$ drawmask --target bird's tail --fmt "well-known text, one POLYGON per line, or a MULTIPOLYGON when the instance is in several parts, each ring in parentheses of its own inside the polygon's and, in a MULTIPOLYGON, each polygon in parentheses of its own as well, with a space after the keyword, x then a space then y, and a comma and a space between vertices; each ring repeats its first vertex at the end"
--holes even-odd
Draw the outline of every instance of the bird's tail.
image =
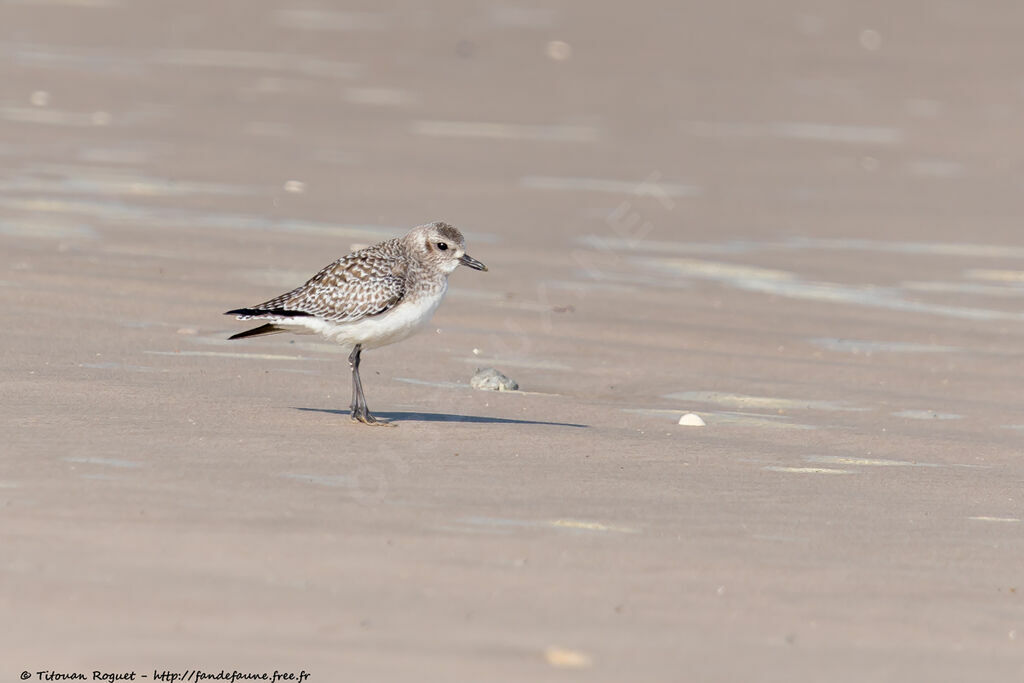
POLYGON ((271 334, 288 331, 283 328, 271 323, 269 323, 235 334, 229 337, 228 340, 233 340, 271 334))

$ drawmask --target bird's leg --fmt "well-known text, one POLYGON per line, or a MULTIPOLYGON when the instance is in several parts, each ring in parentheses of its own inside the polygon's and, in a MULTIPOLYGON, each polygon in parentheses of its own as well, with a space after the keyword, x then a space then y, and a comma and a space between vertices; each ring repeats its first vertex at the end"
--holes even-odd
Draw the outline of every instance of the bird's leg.
POLYGON ((350 355, 349 362, 352 369, 353 395, 352 412, 351 416, 352 420, 371 425, 381 425, 392 426, 387 422, 383 422, 378 420, 370 414, 368 408, 363 390, 359 373, 359 369, 361 353, 361 345, 357 344, 350 355))
POLYGON ((348 359, 353 374, 352 379, 352 401, 350 407, 352 419, 355 420, 361 406, 362 392, 361 394, 358 370, 358 366, 360 358, 361 345, 355 345, 348 359))

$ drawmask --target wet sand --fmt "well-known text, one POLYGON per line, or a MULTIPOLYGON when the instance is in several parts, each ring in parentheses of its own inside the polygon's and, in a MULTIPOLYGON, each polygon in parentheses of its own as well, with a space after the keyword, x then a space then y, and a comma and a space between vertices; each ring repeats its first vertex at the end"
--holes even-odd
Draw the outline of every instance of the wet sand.
POLYGON ((308 670, 312 681, 395 680, 1007 681, 1024 675, 1021 341, 1024 336, 1020 56, 1021 9, 980 12, 970 2, 843 5, 831 2, 641 4, 449 2, 430 12, 415 3, 132 3, 125 0, 0 1, 0 295, 8 315, 0 367, 3 660, 10 681, 22 671, 308 670), (371 408, 400 426, 375 430, 349 423, 347 351, 302 336, 226 342, 241 326, 220 313, 280 294, 348 250, 438 218, 457 224, 490 272, 458 271, 429 331, 363 357, 363 379, 371 408), (493 394, 468 388, 474 369, 489 365, 515 378, 523 391, 493 394), (700 414, 706 427, 678 426, 686 412, 700 414))

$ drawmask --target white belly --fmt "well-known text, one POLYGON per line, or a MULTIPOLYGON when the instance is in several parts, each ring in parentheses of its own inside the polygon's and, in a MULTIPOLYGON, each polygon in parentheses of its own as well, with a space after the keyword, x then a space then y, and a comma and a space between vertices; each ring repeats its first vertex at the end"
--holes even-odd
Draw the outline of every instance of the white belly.
POLYGON ((286 325, 290 331, 302 333, 319 333, 329 340, 348 346, 359 344, 368 349, 383 346, 403 340, 416 332, 429 321, 440 303, 447 289, 447 282, 437 292, 414 301, 406 300, 384 314, 365 318, 354 322, 338 323, 312 318, 294 318, 295 325, 286 325))

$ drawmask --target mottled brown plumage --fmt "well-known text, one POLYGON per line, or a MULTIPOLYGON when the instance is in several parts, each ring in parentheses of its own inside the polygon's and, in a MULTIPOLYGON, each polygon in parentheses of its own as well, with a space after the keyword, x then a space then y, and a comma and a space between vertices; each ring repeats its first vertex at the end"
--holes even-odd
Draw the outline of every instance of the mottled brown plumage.
POLYGON ((364 317, 383 313, 397 305, 404 297, 406 290, 406 279, 409 269, 399 239, 395 238, 352 253, 326 266, 300 287, 253 307, 257 311, 265 311, 271 314, 241 316, 240 319, 265 318, 277 311, 301 313, 338 323, 354 321, 364 317))

